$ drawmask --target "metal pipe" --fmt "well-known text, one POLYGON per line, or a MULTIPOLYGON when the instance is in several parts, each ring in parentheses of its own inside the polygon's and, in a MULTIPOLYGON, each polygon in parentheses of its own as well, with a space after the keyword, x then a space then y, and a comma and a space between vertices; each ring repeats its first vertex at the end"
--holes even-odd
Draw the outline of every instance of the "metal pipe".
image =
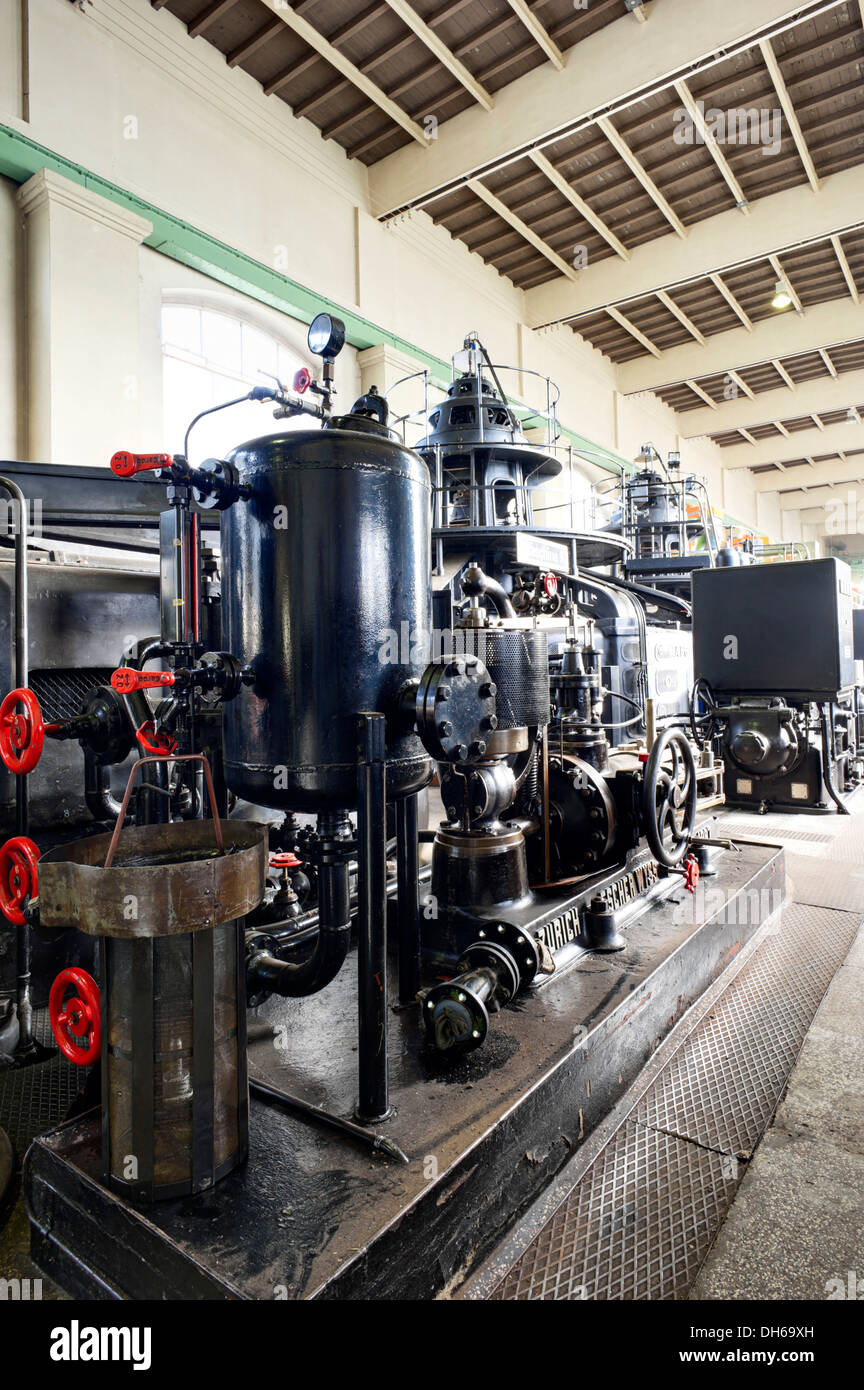
POLYGON ((280 1104, 309 1118, 316 1120, 358 1140, 374 1150, 395 1161, 407 1165, 411 1160, 397 1144, 384 1136, 376 1134, 363 1126, 327 1111, 306 1101, 283 1092, 256 1078, 250 1078, 249 1087, 252 1094, 267 1102, 280 1104))
POLYGON ((831 755, 828 740, 828 716, 825 704, 819 706, 821 729, 821 735, 823 758, 823 779, 829 795, 842 815, 850 815, 849 809, 843 802, 833 785, 831 769, 831 755))
POLYGON ((498 581, 487 575, 475 561, 467 567, 461 581, 463 592, 469 596, 486 596, 492 599, 501 617, 515 617, 516 613, 509 595, 498 581))
POLYGON ((120 815, 121 802, 111 793, 109 768, 97 762, 93 753, 88 748, 85 752, 85 783, 84 792, 86 805, 95 820, 110 820, 120 815))
MULTIPOLYGON (((17 506, 18 514, 15 530, 14 557, 14 588, 15 635, 14 648, 15 688, 27 688, 29 681, 29 614, 27 558, 27 501, 17 483, 7 477, 0 477, 0 487, 4 488, 17 506)), ((31 940, 29 923, 16 927, 17 1014, 19 1034, 15 1051, 17 1057, 34 1052, 35 1047, 32 1030, 32 1007, 30 998, 31 940)), ((16 828, 18 836, 27 836, 29 828, 29 810, 28 779, 26 774, 16 777, 16 828)))
POLYGON ((314 948, 308 957, 298 962, 284 961, 265 951, 258 952, 248 961, 247 978, 250 995, 264 988, 283 997, 305 997, 321 991, 335 978, 345 961, 349 949, 351 920, 348 854, 337 847, 340 837, 344 840, 351 831, 347 812, 340 812, 319 822, 323 843, 318 875, 318 927, 314 948))
POLYGON ((357 721, 359 755, 358 776, 358 1000, 359 1022, 358 1038, 359 1094, 355 1117, 362 1122, 376 1122, 387 1118, 391 1112, 388 1095, 386 935, 386 888, 385 715, 375 712, 360 712, 357 721))
POLYGON ((418 816, 418 795, 414 794, 404 798, 396 804, 396 822, 399 989, 400 1003, 407 1004, 414 1000, 420 985, 421 946, 419 897, 418 816))

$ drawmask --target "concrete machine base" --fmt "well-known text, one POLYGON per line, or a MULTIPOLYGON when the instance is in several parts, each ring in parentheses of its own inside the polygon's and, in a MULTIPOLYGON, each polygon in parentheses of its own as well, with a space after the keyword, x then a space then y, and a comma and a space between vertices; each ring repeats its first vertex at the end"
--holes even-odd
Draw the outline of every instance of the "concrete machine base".
MULTIPOLYGON (((408 1165, 389 1160, 352 1137, 252 1098, 250 1159, 209 1193, 137 1210, 101 1185, 98 1113, 69 1122, 34 1141, 25 1174, 34 1260, 63 1287, 78 1297, 149 1299, 429 1299, 455 1290, 618 1102, 662 1040, 780 904, 784 889, 784 856, 774 845, 737 844, 716 858, 716 872, 692 898, 676 876, 635 905, 623 927, 627 947, 617 954, 593 954, 568 944, 554 975, 494 1018, 485 1047, 462 1058, 439 1057, 424 1040, 418 1006, 390 1012, 390 1070, 393 1117, 378 1130, 407 1154, 408 1165)), ((300 1001, 270 1000, 250 1017, 249 1075, 338 1115, 351 1116, 356 1086, 356 1009, 354 955, 334 983, 319 995, 300 1001)))

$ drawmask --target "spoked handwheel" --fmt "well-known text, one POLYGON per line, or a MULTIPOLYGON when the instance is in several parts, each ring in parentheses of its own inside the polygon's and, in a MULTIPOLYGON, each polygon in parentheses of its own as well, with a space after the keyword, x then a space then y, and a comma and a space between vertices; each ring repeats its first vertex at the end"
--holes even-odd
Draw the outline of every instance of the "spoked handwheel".
POLYGON ((716 705, 713 691, 706 678, 700 676, 695 682, 690 694, 689 709, 689 719, 692 735, 700 750, 711 744, 718 731, 718 721, 715 713, 716 705), (700 711, 700 705, 705 707, 700 711))
POLYGON ((686 856, 695 825, 697 798, 697 771, 692 748, 685 734, 679 729, 667 728, 657 738, 650 752, 644 775, 642 808, 645 834, 654 857, 660 863, 670 868, 679 865, 686 856))

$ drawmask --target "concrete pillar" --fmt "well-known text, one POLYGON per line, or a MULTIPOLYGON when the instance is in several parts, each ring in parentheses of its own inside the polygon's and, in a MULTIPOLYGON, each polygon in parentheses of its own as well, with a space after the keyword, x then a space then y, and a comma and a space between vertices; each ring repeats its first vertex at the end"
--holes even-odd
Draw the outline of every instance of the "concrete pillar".
MULTIPOLYGON (((381 394, 386 394, 397 381, 418 371, 418 361, 388 344, 379 344, 357 353, 357 362, 360 373, 361 390, 365 395, 374 385, 381 394)), ((425 403, 423 377, 419 376, 407 382, 395 393, 391 402, 391 424, 395 425, 397 417, 422 411, 425 403)), ((412 444, 420 435, 421 424, 408 422, 406 441, 412 444)), ((441 397, 440 391, 429 389, 429 408, 441 397)))
POLYGON ((140 432, 139 373, 140 330, 139 247, 152 230, 151 223, 45 168, 20 187, 17 196, 25 227, 25 403, 27 450, 30 460, 70 464, 106 464, 117 448, 143 448, 140 432))

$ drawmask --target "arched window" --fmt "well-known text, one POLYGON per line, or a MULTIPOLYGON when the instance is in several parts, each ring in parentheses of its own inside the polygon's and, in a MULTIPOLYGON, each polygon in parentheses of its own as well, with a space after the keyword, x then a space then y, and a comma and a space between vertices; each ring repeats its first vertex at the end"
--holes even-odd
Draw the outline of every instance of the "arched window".
MULTIPOLYGON (((268 383, 267 373, 277 377, 290 389, 295 372, 306 364, 296 351, 252 323, 221 311, 184 303, 168 303, 162 307, 163 389, 165 448, 174 454, 182 450, 185 431, 193 417, 204 409, 244 394, 253 386, 268 383)), ((309 427, 308 417, 274 421, 270 403, 246 402, 202 420, 194 429, 189 445, 193 462, 209 456, 220 457, 244 441, 288 429, 309 427)))

